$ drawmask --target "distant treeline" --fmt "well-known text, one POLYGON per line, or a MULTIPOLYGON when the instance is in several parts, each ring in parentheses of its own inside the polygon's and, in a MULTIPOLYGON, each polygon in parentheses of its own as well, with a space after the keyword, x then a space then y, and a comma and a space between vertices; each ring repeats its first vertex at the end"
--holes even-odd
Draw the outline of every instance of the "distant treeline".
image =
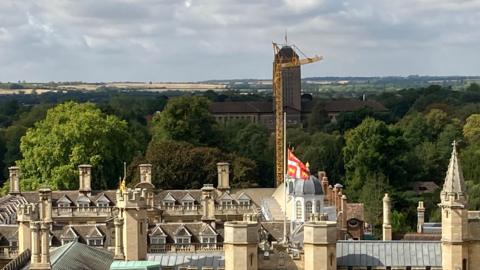
MULTIPOLYGON (((267 129, 259 124, 244 122, 231 122, 226 125, 217 125, 209 111, 209 102, 215 101, 271 100, 271 94, 243 93, 235 91, 186 93, 182 92, 160 93, 111 89, 101 89, 97 91, 83 92, 79 91, 51 92, 40 95, 13 95, 0 97, 0 166, 3 182, 7 179, 7 167, 16 163, 22 167, 22 188, 32 190, 45 183, 55 188, 78 188, 76 165, 87 163, 94 165, 94 178, 93 187, 97 189, 116 188, 122 173, 123 161, 128 163, 127 180, 131 185, 138 180, 137 165, 144 162, 153 163, 155 184, 159 188, 199 188, 205 183, 214 183, 216 178, 215 163, 226 160, 232 164, 232 187, 258 186, 273 187, 273 136, 267 129)), ((301 159, 309 162, 312 173, 321 170, 326 170, 332 183, 344 183, 349 200, 365 202, 367 222, 379 227, 381 214, 381 198, 384 192, 390 192, 393 200, 393 226, 396 231, 407 231, 415 226, 417 200, 424 200, 427 207, 427 220, 440 220, 436 204, 439 200, 439 192, 418 196, 412 189, 415 182, 430 181, 442 186, 454 139, 458 141, 460 156, 469 191, 469 207, 479 209, 480 202, 480 85, 471 84, 462 91, 435 85, 392 92, 380 92, 367 96, 384 104, 388 111, 378 112, 367 109, 337 115, 336 122, 332 123, 322 105, 324 100, 314 96, 312 113, 302 119, 303 124, 287 131, 287 144, 294 146, 296 155, 301 159)), ((362 95, 358 94, 352 98, 362 99, 362 95)), ((4 186, 3 191, 8 189, 8 181, 4 186)))

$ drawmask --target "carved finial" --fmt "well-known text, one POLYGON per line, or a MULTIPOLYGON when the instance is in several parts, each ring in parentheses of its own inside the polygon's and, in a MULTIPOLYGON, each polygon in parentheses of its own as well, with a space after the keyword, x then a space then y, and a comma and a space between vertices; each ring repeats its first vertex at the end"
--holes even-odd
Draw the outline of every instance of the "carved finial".
POLYGON ((466 195, 466 189, 462 171, 458 157, 456 148, 458 144, 455 140, 452 143, 452 151, 450 160, 445 180, 442 192, 442 200, 447 200, 450 195, 455 197, 462 203, 466 203, 465 197, 466 195))

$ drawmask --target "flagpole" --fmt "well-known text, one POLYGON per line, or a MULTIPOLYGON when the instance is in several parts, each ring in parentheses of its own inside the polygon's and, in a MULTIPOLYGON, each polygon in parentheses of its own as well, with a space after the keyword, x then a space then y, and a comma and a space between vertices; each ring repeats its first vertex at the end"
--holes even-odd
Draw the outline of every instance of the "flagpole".
POLYGON ((283 124, 284 124, 283 129, 284 129, 283 136, 283 141, 284 157, 283 161, 284 175, 284 229, 284 243, 287 244, 287 192, 288 185, 287 180, 287 172, 286 174, 287 168, 287 163, 286 158, 287 154, 285 153, 289 152, 286 149, 286 113, 284 110, 283 121, 284 119, 283 124))

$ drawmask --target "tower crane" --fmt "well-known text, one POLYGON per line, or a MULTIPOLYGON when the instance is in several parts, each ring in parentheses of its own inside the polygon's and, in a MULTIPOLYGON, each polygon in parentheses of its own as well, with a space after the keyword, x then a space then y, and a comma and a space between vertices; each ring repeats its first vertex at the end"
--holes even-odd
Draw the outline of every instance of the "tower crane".
POLYGON ((275 173, 276 181, 276 187, 283 183, 286 170, 284 162, 285 158, 285 154, 284 138, 286 130, 284 130, 284 113, 282 77, 282 71, 289 68, 297 67, 322 60, 322 56, 307 57, 303 59, 299 59, 298 57, 292 57, 287 61, 282 61, 278 56, 281 49, 279 45, 273 42, 274 58, 272 88, 273 88, 275 117, 275 155, 276 175, 275 173))

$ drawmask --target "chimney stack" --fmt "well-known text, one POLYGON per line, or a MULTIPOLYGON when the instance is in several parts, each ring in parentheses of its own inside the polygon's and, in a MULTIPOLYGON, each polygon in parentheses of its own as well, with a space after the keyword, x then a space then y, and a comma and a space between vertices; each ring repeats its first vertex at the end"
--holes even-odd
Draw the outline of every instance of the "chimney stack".
POLYGON ((417 212, 417 233, 423 233, 423 227, 425 220, 425 212, 424 203, 423 201, 419 201, 418 203, 417 212))
POLYGON ((341 228, 344 230, 348 229, 347 228, 347 199, 346 195, 342 195, 341 200, 341 210, 343 214, 342 213, 341 228))
POLYGON ((229 163, 223 162, 219 162, 221 163, 217 163, 218 179, 218 184, 217 189, 223 192, 228 192, 230 191, 229 180, 229 163))
POLYGON ((209 222, 215 221, 215 208, 213 194, 214 190, 213 185, 209 184, 204 184, 204 185, 201 190, 202 192, 202 202, 201 200, 202 208, 202 218, 201 216, 202 221, 209 222))
POLYGON ((388 193, 385 193, 385 195, 383 199, 383 227, 382 225, 383 239, 384 241, 388 241, 392 240, 391 216, 391 202, 388 193))
POLYGON ((51 190, 48 188, 43 188, 39 190, 39 221, 30 222, 31 242, 32 253, 30 269, 33 270, 44 270, 51 269, 50 258, 50 250, 49 252, 50 243, 49 239, 51 226, 52 222, 52 217, 51 213, 52 209, 51 190))
POLYGON ((92 166, 90 165, 80 165, 78 166, 79 172, 79 191, 85 193, 90 193, 91 191, 91 170, 92 166))
POLYGON ((337 231, 337 225, 335 221, 326 221, 323 217, 318 221, 309 221, 304 224, 304 265, 305 269, 314 270, 337 270, 336 253, 337 231))
POLYGON ((10 189, 9 195, 15 195, 20 194, 20 190, 19 177, 20 171, 19 167, 15 166, 13 166, 8 168, 9 170, 10 189))
POLYGON ((139 165, 140 173, 140 182, 143 183, 152 183, 152 165, 150 164, 141 164, 139 165))
POLYGON ((224 223, 224 234, 225 266, 224 270, 258 270, 258 257, 259 231, 260 227, 258 222, 246 221, 232 221, 224 223))

